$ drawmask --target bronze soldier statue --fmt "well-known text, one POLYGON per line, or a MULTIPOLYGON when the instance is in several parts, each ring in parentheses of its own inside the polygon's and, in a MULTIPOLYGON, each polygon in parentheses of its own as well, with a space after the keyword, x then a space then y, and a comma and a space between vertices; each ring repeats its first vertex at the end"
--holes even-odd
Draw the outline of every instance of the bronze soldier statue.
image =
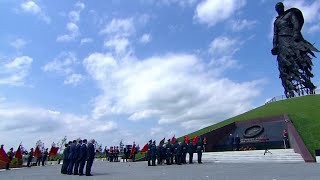
POLYGON ((311 73, 313 64, 310 56, 316 57, 313 51, 318 52, 320 51, 313 46, 313 45, 303 38, 301 31, 304 21, 303 15, 301 11, 296 8, 292 8, 285 11, 283 3, 281 2, 276 4, 275 9, 278 13, 278 15, 274 23, 273 50, 272 48, 271 52, 273 55, 277 55, 278 67, 280 74, 279 78, 281 79, 284 89, 284 93, 287 98, 293 97, 297 95, 313 94, 316 87, 311 81, 311 79, 314 75, 311 73))

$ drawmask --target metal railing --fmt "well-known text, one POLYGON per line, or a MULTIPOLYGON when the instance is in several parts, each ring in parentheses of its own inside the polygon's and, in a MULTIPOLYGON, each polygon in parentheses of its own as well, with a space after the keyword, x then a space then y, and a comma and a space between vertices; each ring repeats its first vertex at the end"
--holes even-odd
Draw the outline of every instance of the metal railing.
MULTIPOLYGON (((288 98, 284 95, 279 95, 281 96, 276 96, 272 98, 268 101, 264 104, 267 104, 278 101, 287 99, 288 98)), ((316 89, 315 92, 315 94, 320 94, 320 89, 316 89)), ((304 94, 306 95, 296 96, 298 97, 310 95, 308 94, 304 94)))

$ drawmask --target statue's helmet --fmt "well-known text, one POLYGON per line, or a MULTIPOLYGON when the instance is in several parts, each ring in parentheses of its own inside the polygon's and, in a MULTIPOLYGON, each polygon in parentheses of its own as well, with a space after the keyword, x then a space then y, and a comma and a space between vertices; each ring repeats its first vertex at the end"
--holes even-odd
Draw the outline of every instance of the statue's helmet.
POLYGON ((284 12, 284 4, 282 2, 278 2, 275 6, 275 9, 278 13, 281 12, 279 13, 284 12))

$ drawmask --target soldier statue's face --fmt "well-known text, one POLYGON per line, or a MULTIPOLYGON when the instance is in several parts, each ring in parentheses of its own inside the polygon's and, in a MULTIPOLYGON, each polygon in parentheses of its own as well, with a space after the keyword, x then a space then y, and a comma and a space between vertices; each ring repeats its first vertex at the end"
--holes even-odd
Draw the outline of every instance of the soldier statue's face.
POLYGON ((280 15, 284 14, 284 5, 281 3, 277 3, 275 7, 275 9, 278 13, 280 15))

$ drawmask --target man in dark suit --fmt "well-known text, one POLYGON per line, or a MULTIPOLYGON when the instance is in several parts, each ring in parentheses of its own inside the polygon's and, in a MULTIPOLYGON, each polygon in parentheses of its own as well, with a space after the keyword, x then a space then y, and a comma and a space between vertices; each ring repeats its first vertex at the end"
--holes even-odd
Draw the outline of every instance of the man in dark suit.
POLYGON ((73 159, 75 159, 74 174, 75 175, 79 175, 79 169, 80 157, 79 159, 80 155, 80 148, 82 144, 82 140, 79 140, 76 146, 75 151, 75 156, 74 154, 75 158, 73 159))
POLYGON ((236 150, 239 151, 241 139, 240 141, 240 138, 238 134, 237 135, 235 138, 236 150))
POLYGON ((63 174, 67 174, 67 171, 69 163, 69 158, 68 160, 69 154, 70 146, 72 142, 70 140, 68 144, 65 144, 65 148, 63 152, 63 163, 61 169, 61 173, 63 174))
POLYGON ((76 140, 75 140, 71 143, 70 148, 69 154, 68 158, 69 162, 67 173, 68 175, 72 175, 73 173, 73 169, 75 161, 75 154, 76 144, 76 140))
POLYGON ((92 176, 91 172, 91 168, 94 160, 95 154, 95 150, 94 145, 95 141, 93 138, 89 143, 87 149, 87 157, 86 172, 86 176, 92 176))
POLYGON ((80 148, 79 155, 80 166, 79 169, 79 174, 80 176, 84 175, 83 172, 84 167, 87 157, 87 140, 85 139, 84 138, 83 143, 80 148))

